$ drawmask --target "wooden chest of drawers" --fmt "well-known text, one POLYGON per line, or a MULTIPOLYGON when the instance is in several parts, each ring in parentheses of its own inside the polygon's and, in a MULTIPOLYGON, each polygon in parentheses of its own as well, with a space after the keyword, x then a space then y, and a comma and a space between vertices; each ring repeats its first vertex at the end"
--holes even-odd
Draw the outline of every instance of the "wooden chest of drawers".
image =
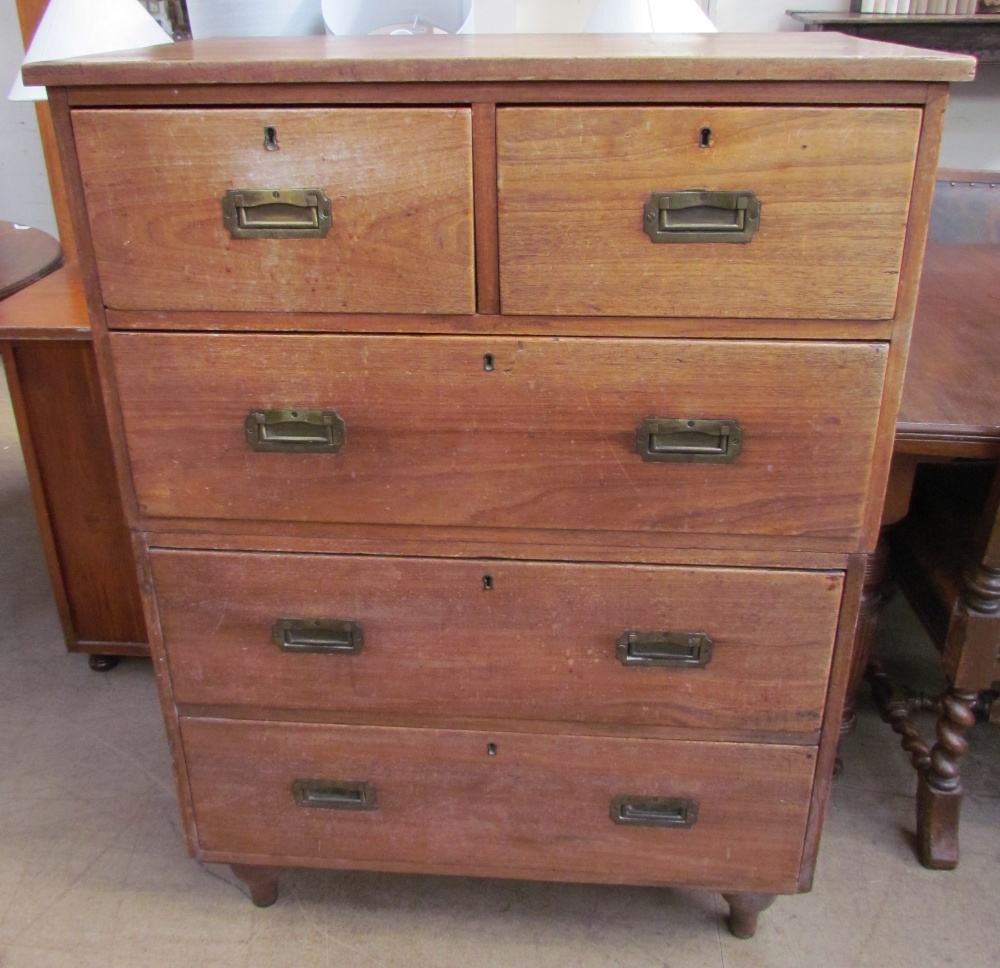
POLYGON ((278 867, 296 865, 705 887, 726 893, 734 932, 747 937, 772 896, 810 888, 829 786, 866 552, 875 542, 948 82, 970 76, 971 61, 821 35, 756 38, 456 38, 196 44, 29 69, 32 81, 48 83, 71 191, 119 473, 135 545, 189 848, 198 859, 232 864, 261 905, 276 898, 278 867))

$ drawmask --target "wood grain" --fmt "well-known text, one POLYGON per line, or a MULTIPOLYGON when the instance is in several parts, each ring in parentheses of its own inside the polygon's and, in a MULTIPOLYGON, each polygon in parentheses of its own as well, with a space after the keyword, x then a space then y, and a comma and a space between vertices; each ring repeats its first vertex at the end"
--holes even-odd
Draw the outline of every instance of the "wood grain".
POLYGON ((897 441, 907 450, 920 446, 920 441, 952 442, 959 453, 965 444, 993 443, 1000 454, 1000 382, 997 378, 1000 350, 997 328, 985 322, 995 317, 1000 301, 1000 280, 996 271, 1000 246, 987 244, 953 244, 933 241, 928 244, 910 354, 896 431, 897 441))
POLYGON ((146 636, 127 531, 115 479, 109 439, 91 347, 86 341, 37 341, 17 344, 10 348, 9 382, 16 382, 22 407, 18 408, 18 427, 25 453, 38 472, 33 481, 33 495, 42 528, 52 536, 48 565, 58 600, 66 602, 61 610, 67 645, 71 650, 133 655, 145 653, 146 636))
POLYGON ((530 79, 501 82, 467 82, 457 85, 426 80, 397 83, 369 83, 354 86, 323 83, 265 84, 257 82, 239 85, 199 84, 165 87, 139 83, 120 87, 63 87, 73 107, 266 105, 422 105, 489 104, 493 105, 574 103, 613 104, 637 103, 726 104, 814 104, 849 105, 893 104, 923 106, 929 84, 887 81, 867 82, 846 81, 816 82, 755 81, 741 84, 737 94, 730 82, 708 81, 661 81, 571 82, 530 79))
POLYGON ((888 318, 893 316, 921 114, 913 109, 751 108, 692 107, 586 108, 503 108, 497 115, 501 299, 504 313, 767 317, 888 318), (643 207, 653 192, 693 190, 753 191, 761 203, 760 229, 748 243, 653 243, 643 230, 643 207), (701 147, 700 132, 711 130, 711 147, 701 147))
POLYGON ((961 81, 973 78, 976 63, 972 57, 911 49, 832 34, 782 34, 752 35, 722 33, 690 35, 454 35, 435 37, 432 44, 418 37, 331 37, 269 38, 265 49, 257 39, 208 39, 134 51, 99 55, 70 62, 31 65, 24 70, 26 83, 58 86, 144 84, 328 83, 513 81, 533 78, 567 81, 841 81, 961 81))
POLYGON ((247 858, 245 862, 390 870, 413 865, 424 871, 623 883, 668 884, 744 890, 795 892, 816 751, 786 747, 547 736, 528 734, 313 726, 183 718, 181 730, 197 820, 199 855, 206 859, 247 858), (609 819, 610 799, 620 795, 684 797, 698 801, 698 820, 687 829, 624 827, 609 819), (374 811, 347 811, 299 807, 289 791, 295 779, 365 781, 375 785, 378 805, 374 811))
POLYGON ((832 539, 848 552, 855 545, 867 495, 867 472, 885 362, 883 345, 629 340, 561 340, 455 337, 268 336, 112 333, 129 454, 142 516, 290 521, 747 535, 802 535, 832 539), (743 452, 732 465, 646 463, 635 452, 636 425, 649 416, 740 420, 744 433, 743 452), (252 408, 333 408, 346 423, 347 443, 338 454, 254 453, 244 443, 243 421, 252 408))
POLYGON ((152 564, 165 646, 177 702, 326 710, 330 712, 495 719, 507 717, 589 723, 683 726, 701 729, 809 731, 819 729, 840 596, 841 577, 823 573, 394 558, 152 551, 152 564), (626 631, 704 632, 714 641, 710 663, 698 669, 624 667, 616 657, 616 641, 626 631), (272 643, 272 626, 278 618, 351 620, 361 625, 365 645, 358 655, 287 654, 272 643))
POLYGON ((0 302, 0 341, 25 340, 90 341, 92 333, 79 272, 76 266, 64 266, 23 290, 0 302))
POLYGON ((469 109, 271 109, 217 111, 76 111, 73 122, 102 289, 107 306, 122 309, 201 309, 351 312, 475 312, 471 121, 469 109), (323 239, 232 239, 223 224, 221 202, 227 189, 279 189, 320 188, 332 201, 332 226, 323 239), (277 129, 278 150, 264 148, 264 127, 277 129))

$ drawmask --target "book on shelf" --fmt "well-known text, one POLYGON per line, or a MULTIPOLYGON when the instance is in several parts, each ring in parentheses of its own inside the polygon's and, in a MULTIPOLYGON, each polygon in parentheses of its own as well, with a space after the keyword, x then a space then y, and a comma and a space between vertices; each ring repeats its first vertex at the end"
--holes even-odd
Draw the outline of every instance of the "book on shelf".
MULTIPOLYGON (((850 8, 851 12, 864 14, 909 15, 924 15, 939 16, 943 15, 960 16, 970 16, 976 13, 978 0, 851 0, 850 8)), ((1000 4, 995 12, 1000 13, 1000 4)))

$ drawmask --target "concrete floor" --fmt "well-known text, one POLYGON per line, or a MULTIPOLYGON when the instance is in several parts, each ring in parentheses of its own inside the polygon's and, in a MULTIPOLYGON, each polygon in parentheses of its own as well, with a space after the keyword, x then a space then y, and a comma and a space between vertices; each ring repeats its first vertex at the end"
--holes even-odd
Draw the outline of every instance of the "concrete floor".
MULTIPOLYGON (((282 896, 272 909, 256 910, 226 868, 203 867, 185 856, 169 761, 150 663, 133 659, 104 675, 88 671, 86 657, 66 655, 39 544, 17 439, 7 404, 0 399, 0 872, 0 967, 5 968, 171 968, 376 966, 554 968, 752 968, 838 968, 996 965, 1000 947, 997 895, 1000 877, 1000 729, 979 725, 964 770, 968 792, 962 820, 962 862, 956 872, 926 872, 912 852, 914 778, 893 736, 867 705, 845 749, 845 770, 835 784, 812 894, 781 899, 763 916, 756 939, 738 942, 723 927, 724 902, 710 893, 291 870, 282 877, 282 896)), ((902 601, 890 607, 879 648, 928 691, 938 686, 932 651, 902 601)))

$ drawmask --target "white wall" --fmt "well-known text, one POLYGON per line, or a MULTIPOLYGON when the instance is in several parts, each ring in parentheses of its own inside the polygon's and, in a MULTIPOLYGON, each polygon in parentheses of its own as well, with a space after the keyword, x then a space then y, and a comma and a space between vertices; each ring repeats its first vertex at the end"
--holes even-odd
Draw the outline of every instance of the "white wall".
POLYGON ((719 31, 740 32, 793 31, 800 29, 800 25, 785 14, 788 9, 840 12, 850 10, 850 0, 714 0, 710 13, 719 31))
POLYGON ((15 0, 0 0, 0 220, 28 224, 57 235, 38 131, 34 104, 29 102, 9 102, 7 94, 20 66, 23 50, 15 0))

